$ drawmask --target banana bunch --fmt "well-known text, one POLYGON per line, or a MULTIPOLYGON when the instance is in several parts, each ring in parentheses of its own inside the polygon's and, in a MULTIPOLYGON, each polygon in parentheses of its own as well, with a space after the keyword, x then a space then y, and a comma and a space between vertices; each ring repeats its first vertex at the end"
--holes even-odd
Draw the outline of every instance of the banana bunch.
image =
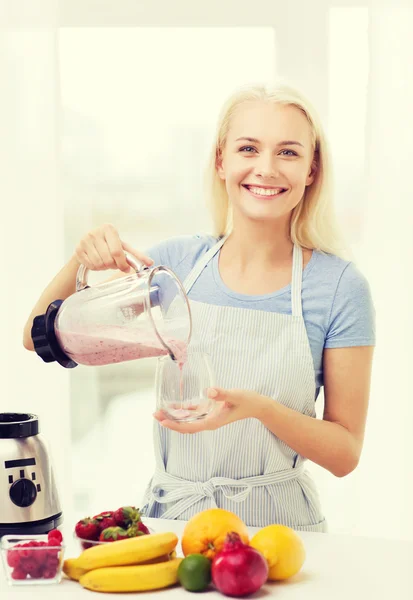
POLYGON ((68 577, 77 581, 84 587, 90 590, 104 592, 135 592, 166 588, 178 582, 177 572, 182 559, 176 557, 175 548, 178 542, 177 536, 173 533, 157 533, 135 537, 93 547, 83 551, 77 559, 68 559, 64 561, 63 570, 68 577))

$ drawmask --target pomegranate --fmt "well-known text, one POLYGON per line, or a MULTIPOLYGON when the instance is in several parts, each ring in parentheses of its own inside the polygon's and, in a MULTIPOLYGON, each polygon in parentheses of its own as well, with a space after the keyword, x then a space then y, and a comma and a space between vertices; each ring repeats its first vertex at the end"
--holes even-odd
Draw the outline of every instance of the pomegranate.
POLYGON ((250 546, 243 543, 239 535, 234 532, 230 532, 226 537, 223 548, 215 557, 212 563, 212 580, 218 591, 228 596, 237 597, 243 597, 253 593, 260 589, 266 583, 268 576, 268 565, 266 560, 262 554, 250 546))

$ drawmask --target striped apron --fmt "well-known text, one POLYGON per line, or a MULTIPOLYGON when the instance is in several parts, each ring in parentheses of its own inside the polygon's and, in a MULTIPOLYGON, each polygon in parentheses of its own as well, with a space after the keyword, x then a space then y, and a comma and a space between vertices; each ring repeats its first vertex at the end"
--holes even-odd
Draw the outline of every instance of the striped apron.
MULTIPOLYGON (((251 418, 228 424, 214 431, 206 431, 193 434, 182 434, 163 427, 155 420, 154 427, 155 472, 145 492, 143 511, 149 517, 188 520, 197 513, 210 507, 219 507, 236 513, 248 526, 261 527, 279 522, 297 530, 327 532, 327 525, 321 509, 317 488, 305 468, 305 459, 267 429, 258 419, 251 418)), ((217 387, 251 390, 270 397, 294 410, 315 418, 315 376, 312 356, 302 313, 301 294, 303 259, 301 247, 294 245, 291 291, 292 315, 287 315, 246 308, 219 306, 190 300, 190 290, 208 263, 220 249, 227 238, 223 238, 199 260, 183 284, 189 298, 193 319, 193 335, 190 346, 210 354, 217 387)))

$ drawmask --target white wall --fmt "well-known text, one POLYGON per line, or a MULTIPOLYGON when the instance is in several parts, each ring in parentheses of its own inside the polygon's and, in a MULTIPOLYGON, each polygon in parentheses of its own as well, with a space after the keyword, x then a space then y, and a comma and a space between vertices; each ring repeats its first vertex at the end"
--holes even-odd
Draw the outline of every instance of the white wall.
POLYGON ((63 206, 60 198, 58 157, 59 101, 56 54, 56 30, 50 25, 42 30, 0 30, 0 59, 2 82, 0 120, 1 174, 0 181, 1 217, 0 251, 2 258, 1 294, 2 334, 0 366, 2 389, 0 400, 0 411, 33 412, 39 416, 41 430, 50 445, 64 510, 69 515, 71 511, 71 471, 68 373, 57 366, 49 366, 46 378, 42 361, 24 349, 22 344, 23 326, 41 290, 63 264, 63 206))
POLYGON ((360 508, 366 528, 392 533, 407 539, 413 539, 413 480, 412 476, 413 446, 411 433, 413 422, 412 380, 413 298, 412 272, 413 252, 412 160, 413 154, 413 43, 411 34, 413 23, 413 6, 398 4, 391 6, 372 7, 370 26, 370 78, 367 141, 368 173, 368 197, 363 245, 360 252, 363 267, 371 283, 376 303, 378 345, 375 356, 370 410, 363 461, 363 489, 370 491, 360 496, 360 508))

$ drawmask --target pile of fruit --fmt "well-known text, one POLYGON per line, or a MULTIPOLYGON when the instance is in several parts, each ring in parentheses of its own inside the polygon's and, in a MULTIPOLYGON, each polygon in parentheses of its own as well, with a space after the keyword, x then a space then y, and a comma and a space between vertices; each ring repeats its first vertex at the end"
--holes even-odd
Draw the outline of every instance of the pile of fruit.
POLYGON ((78 558, 64 560, 63 571, 69 578, 79 581, 82 586, 91 590, 105 592, 120 592, 139 591, 157 589, 170 586, 177 582, 177 569, 182 559, 177 559, 174 550, 178 542, 177 536, 173 533, 156 533, 147 535, 120 540, 113 544, 104 544, 85 549, 78 558))
POLYGON ((166 588, 179 583, 188 591, 199 592, 206 590, 211 584, 220 592, 228 596, 243 597, 256 592, 268 581, 285 580, 299 572, 305 562, 305 550, 302 540, 292 528, 277 524, 264 527, 249 540, 248 529, 241 519, 231 512, 217 508, 200 512, 188 521, 182 536, 181 543, 184 558, 177 557, 175 551, 179 539, 174 533, 169 532, 118 540, 116 544, 105 544, 84 550, 78 558, 65 560, 63 570, 69 578, 79 581, 82 586, 90 590, 104 592, 133 592, 166 588))
POLYGON ((178 580, 185 589, 195 592, 205 591, 211 582, 216 589, 227 596, 238 597, 247 596, 257 591, 267 582, 287 579, 300 572, 305 560, 305 550, 302 540, 294 530, 283 525, 275 524, 262 528, 250 540, 247 527, 237 515, 222 509, 211 509, 199 513, 189 520, 182 535, 182 549, 185 557, 178 569, 178 580))
POLYGON ((132 506, 120 507, 115 511, 105 511, 98 514, 91 518, 89 517, 82 519, 76 524, 75 529, 76 536, 80 539, 83 549, 90 548, 93 544, 87 542, 111 542, 138 536, 146 535, 150 533, 148 529, 141 520, 141 515, 140 510, 132 506))
POLYGON ((7 563, 12 569, 11 576, 13 580, 36 579, 51 579, 55 578, 58 572, 60 564, 59 549, 62 543, 62 533, 58 530, 53 530, 48 533, 48 541, 29 540, 28 542, 15 544, 12 548, 7 551, 7 563))

